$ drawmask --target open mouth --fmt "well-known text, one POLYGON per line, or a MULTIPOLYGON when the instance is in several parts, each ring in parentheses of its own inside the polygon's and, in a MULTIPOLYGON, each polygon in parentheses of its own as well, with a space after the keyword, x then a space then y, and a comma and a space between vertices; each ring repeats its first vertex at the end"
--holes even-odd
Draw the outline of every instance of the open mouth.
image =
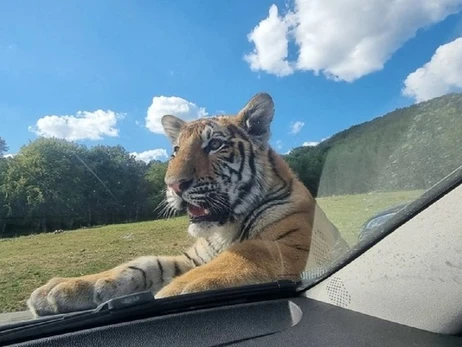
POLYGON ((198 206, 187 203, 187 209, 188 215, 192 223, 193 222, 213 221, 217 221, 219 219, 217 215, 213 214, 210 210, 203 207, 198 206))

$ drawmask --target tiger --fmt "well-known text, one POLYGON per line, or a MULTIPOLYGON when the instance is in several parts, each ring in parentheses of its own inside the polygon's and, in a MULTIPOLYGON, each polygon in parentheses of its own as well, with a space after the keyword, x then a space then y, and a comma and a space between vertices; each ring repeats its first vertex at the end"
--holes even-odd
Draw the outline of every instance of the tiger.
POLYGON ((144 291, 151 291, 156 299, 197 292, 283 280, 298 281, 308 262, 310 253, 314 228, 336 230, 305 185, 300 181, 283 158, 270 146, 271 126, 275 110, 273 99, 268 93, 262 92, 253 96, 236 115, 219 115, 187 121, 173 115, 166 115, 161 118, 162 126, 173 147, 164 178, 165 184, 165 200, 167 208, 173 211, 187 213, 189 220, 188 233, 195 237, 195 243, 183 253, 175 256, 142 256, 100 273, 71 278, 54 277, 42 286, 34 290, 27 301, 28 308, 35 317, 91 309, 110 299, 144 291))

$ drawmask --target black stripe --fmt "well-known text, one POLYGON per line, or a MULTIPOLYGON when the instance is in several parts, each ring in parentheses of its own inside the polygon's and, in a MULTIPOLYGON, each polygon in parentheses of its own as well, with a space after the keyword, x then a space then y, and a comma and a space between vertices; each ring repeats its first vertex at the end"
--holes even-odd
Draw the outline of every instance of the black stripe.
MULTIPOLYGON (((233 205, 231 206, 231 210, 234 211, 238 206, 244 202, 244 197, 249 194, 250 194, 251 190, 251 188, 255 185, 256 175, 255 158, 255 156, 252 145, 250 148, 251 152, 249 158, 249 165, 251 169, 251 177, 249 181, 241 188, 237 199, 233 205)), ((241 142, 238 144, 241 145, 241 142)))
POLYGON ((205 238, 204 239, 206 242, 209 248, 210 247, 214 253, 216 253, 216 251, 209 239, 205 238))
POLYGON ((234 129, 234 126, 233 125, 229 125, 228 124, 227 129, 230 134, 230 138, 234 138, 236 133, 234 129))
POLYGON ((229 176, 225 174, 220 171, 214 171, 215 175, 219 177, 224 181, 228 181, 226 182, 231 183, 231 176, 229 176))
POLYGON ((198 258, 201 260, 202 264, 205 264, 206 262, 199 254, 197 250, 197 246, 195 247, 194 248, 195 252, 198 258))
POLYGON ((255 159, 255 155, 252 144, 250 142, 249 144, 250 146, 249 151, 250 149, 249 162, 249 166, 251 170, 252 176, 252 177, 256 174, 255 159))
POLYGON ((144 285, 143 289, 147 289, 147 277, 146 273, 143 269, 133 266, 128 266, 128 268, 131 268, 129 269, 140 271, 143 277, 143 285, 144 285))
POLYGON ((196 266, 197 266, 201 265, 193 258, 187 253, 186 252, 182 254, 189 260, 196 266))
POLYGON ((271 199, 277 195, 281 192, 287 189, 287 191, 289 196, 292 192, 293 180, 291 177, 288 184, 285 180, 282 179, 282 185, 276 190, 267 195, 267 199, 271 199))
POLYGON ((289 187, 285 181, 284 181, 282 185, 276 190, 267 195, 267 199, 272 199, 276 196, 284 191, 289 192, 289 196, 292 192, 292 179, 289 183, 289 187))
POLYGON ((241 237, 241 241, 244 234, 248 234, 249 230, 249 225, 252 225, 261 214, 266 210, 271 207, 279 205, 288 203, 288 201, 284 201, 286 199, 291 195, 292 191, 292 180, 289 186, 285 192, 278 195, 278 193, 284 189, 284 187, 282 187, 275 192, 271 193, 267 197, 258 207, 258 208, 248 215, 247 215, 242 224, 243 227, 241 237), (282 203, 270 204, 277 201, 283 201, 282 203))
POLYGON ((238 197, 234 203, 231 207, 231 211, 233 211, 240 205, 245 202, 244 198, 251 193, 251 189, 255 184, 256 177, 256 173, 252 173, 250 180, 242 186, 239 192, 238 197))
POLYGON ((277 206, 284 205, 289 203, 289 201, 285 201, 283 200, 281 201, 277 201, 270 203, 266 204, 262 210, 261 210, 255 215, 253 217, 242 230, 241 235, 240 241, 247 239, 249 235, 252 228, 253 227, 251 227, 260 216, 269 209, 277 206))
POLYGON ((238 197, 231 207, 231 211, 235 211, 235 210, 238 206, 244 202, 244 197, 250 193, 250 190, 247 184, 240 191, 238 195, 238 197))
POLYGON ((311 251, 310 250, 310 248, 306 248, 296 245, 294 246, 288 246, 294 248, 295 248, 295 249, 307 252, 311 251))
POLYGON ((234 203, 231 207, 231 211, 233 211, 241 204, 245 202, 244 197, 250 194, 251 193, 251 189, 254 185, 255 179, 256 179, 255 175, 252 175, 251 179, 241 188, 239 192, 238 197, 234 203))
POLYGON ((159 259, 160 258, 157 258, 157 262, 159 269, 160 274, 160 278, 161 282, 164 282, 164 278, 163 276, 164 272, 163 267, 159 259))
POLYGON ((275 241, 280 240, 285 237, 301 229, 299 228, 296 228, 292 229, 279 236, 275 239, 275 241))
POLYGON ((174 277, 176 277, 182 273, 181 269, 180 269, 178 264, 176 260, 173 260, 174 264, 174 277))
MULTIPOLYGON (((230 174, 236 174, 240 177, 241 177, 241 173, 238 171, 229 166, 228 164, 223 162, 224 163, 221 163, 222 166, 226 168, 230 171, 230 174)), ((222 170, 221 171, 222 173, 222 170)))
POLYGON ((233 124, 230 124, 228 127, 228 128, 233 134, 236 133, 243 139, 247 141, 249 141, 249 138, 247 134, 242 129, 238 127, 233 124))
POLYGON ((293 180, 292 177, 287 185, 287 182, 283 181, 284 182, 282 186, 276 191, 270 194, 269 196, 274 196, 278 194, 278 193, 284 191, 282 190, 286 190, 287 192, 287 197, 291 195, 293 190, 293 180))
POLYGON ((268 204, 275 201, 288 199, 292 192, 292 180, 287 190, 283 187, 279 188, 277 191, 273 192, 267 196, 265 200, 255 209, 248 215, 247 215, 242 224, 242 225, 246 227, 251 219, 253 223, 257 217, 269 207, 268 204))
POLYGON ((231 151, 230 155, 228 156, 230 157, 225 158, 227 157, 223 158, 230 163, 234 163, 234 158, 235 154, 234 151, 231 151))
POLYGON ((238 173, 238 179, 241 180, 242 180, 242 173, 244 169, 246 157, 245 155, 245 151, 244 146, 242 142, 239 142, 238 144, 238 148, 241 158, 241 162, 240 167, 238 173))

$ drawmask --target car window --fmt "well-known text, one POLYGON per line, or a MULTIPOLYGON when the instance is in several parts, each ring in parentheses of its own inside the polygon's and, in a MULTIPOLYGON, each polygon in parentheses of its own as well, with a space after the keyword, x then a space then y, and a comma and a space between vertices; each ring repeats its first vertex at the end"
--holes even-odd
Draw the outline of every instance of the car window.
POLYGON ((245 3, 208 1, 200 2, 49 2, 43 3, 3 1, 0 15, 0 133, 0 322, 91 309, 108 299, 145 290, 163 297, 283 279, 297 280, 317 278, 360 243, 382 231, 381 227, 462 164, 462 93, 462 38, 459 33, 462 5, 459 1, 437 1, 432 5, 410 1, 377 2, 364 6, 363 1, 285 1, 245 3))

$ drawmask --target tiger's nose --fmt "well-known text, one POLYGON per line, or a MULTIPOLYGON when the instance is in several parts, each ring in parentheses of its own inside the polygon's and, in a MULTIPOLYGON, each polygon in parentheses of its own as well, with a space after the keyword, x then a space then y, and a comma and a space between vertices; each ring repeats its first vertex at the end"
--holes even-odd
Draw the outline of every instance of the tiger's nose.
POLYGON ((168 188, 169 187, 176 193, 179 195, 181 195, 181 193, 187 189, 192 185, 193 181, 194 180, 179 180, 181 181, 176 181, 168 184, 168 188))

